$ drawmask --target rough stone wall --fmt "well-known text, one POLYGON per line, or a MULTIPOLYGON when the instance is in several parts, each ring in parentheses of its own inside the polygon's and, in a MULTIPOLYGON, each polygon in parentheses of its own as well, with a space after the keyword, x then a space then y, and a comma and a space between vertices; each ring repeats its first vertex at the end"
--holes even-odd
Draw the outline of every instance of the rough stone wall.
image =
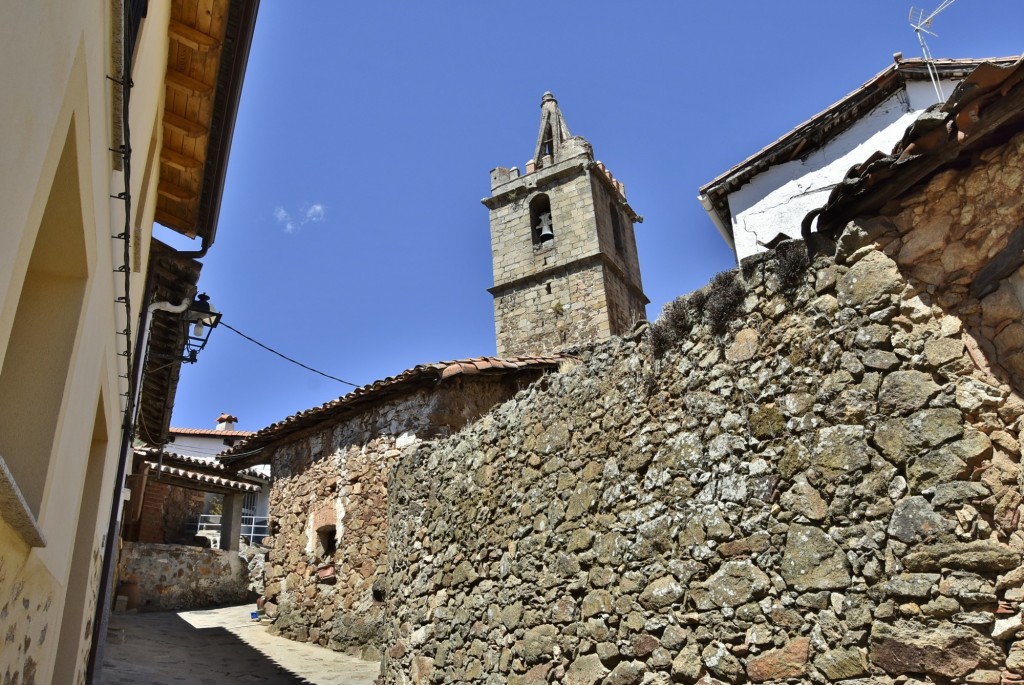
POLYGON ((1014 347, 985 341, 1021 320, 1021 296, 1000 289, 1000 308, 972 299, 965 288, 974 276, 967 257, 943 265, 944 248, 958 241, 990 257, 1022 223, 1019 137, 972 169, 937 178, 887 218, 850 226, 832 257, 819 258, 805 275, 775 252, 744 262, 745 299, 719 336, 705 323, 676 320, 678 340, 658 359, 647 342, 614 339, 583 353, 578 367, 542 382, 450 439, 416 445, 403 453, 392 476, 384 681, 390 683, 439 682, 621 684, 682 682, 1010 683, 1024 674, 1024 641, 1018 642, 1024 586, 1019 430, 1024 403, 1001 371, 1014 347), (919 277, 926 263, 942 265, 945 276, 919 277), (949 202, 950 192, 971 202, 949 202))
POLYGON ((270 490, 271 534, 265 567, 266 614, 274 620, 270 631, 293 639, 321 644, 339 650, 377 645, 381 610, 371 591, 374 581, 384 573, 386 472, 397 455, 396 437, 391 435, 347 445, 307 465, 300 473, 279 476, 270 490), (319 547, 317 527, 335 526, 336 551, 329 553, 319 547), (319 566, 332 563, 330 577, 320 578, 317 573, 319 566))
POLYGON ((969 285, 973 277, 1003 249, 1009 236, 1024 229, 1024 135, 1017 135, 1005 145, 982 152, 969 173, 948 171, 934 178, 923 191, 902 202, 892 219, 902 238, 887 246, 886 250, 934 303, 944 308, 956 308, 973 334, 972 358, 993 360, 992 372, 1010 379, 1017 388, 1024 388, 1024 326, 1021 303, 1024 299, 1024 271, 1017 269, 1000 283, 997 290, 978 301, 969 295, 969 285))
POLYGON ((421 389, 348 415, 315 431, 270 448, 274 478, 270 493, 271 536, 266 539, 265 584, 266 612, 274 621, 270 631, 300 641, 307 641, 371 658, 379 657, 387 544, 387 478, 400 449, 421 439, 448 434, 513 394, 521 380, 495 376, 451 379, 438 386, 421 389), (332 527, 337 548, 329 554, 323 547, 321 535, 332 527))
POLYGON ((613 335, 628 335, 638 323, 647 319, 646 312, 646 299, 636 290, 628 286, 610 266, 604 265, 604 279, 607 295, 609 327, 613 335))
POLYGON ((118 563, 118 577, 121 582, 134 581, 139 588, 139 611, 156 611, 198 609, 243 602, 249 598, 247 566, 240 560, 238 553, 188 546, 124 541, 118 563))

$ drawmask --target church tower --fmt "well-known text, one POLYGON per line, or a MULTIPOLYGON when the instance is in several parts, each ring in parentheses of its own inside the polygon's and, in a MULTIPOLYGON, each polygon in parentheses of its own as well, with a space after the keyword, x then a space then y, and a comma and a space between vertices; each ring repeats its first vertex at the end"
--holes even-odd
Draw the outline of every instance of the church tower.
POLYGON ((544 353, 578 343, 629 333, 636 321, 646 318, 645 307, 649 300, 643 293, 633 225, 642 221, 626 201, 624 184, 614 178, 601 162, 595 162, 591 145, 583 137, 571 135, 555 98, 549 91, 542 96, 540 128, 533 159, 527 162, 523 176, 516 167, 491 170, 491 197, 482 200, 489 210, 494 280, 493 288, 498 355, 504 357, 544 353))

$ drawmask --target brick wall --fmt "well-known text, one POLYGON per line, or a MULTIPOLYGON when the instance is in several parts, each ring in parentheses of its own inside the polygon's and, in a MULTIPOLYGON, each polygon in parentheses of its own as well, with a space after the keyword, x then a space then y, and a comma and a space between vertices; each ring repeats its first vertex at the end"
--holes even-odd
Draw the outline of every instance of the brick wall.
POLYGON ((162 483, 147 480, 139 524, 138 541, 152 543, 165 543, 165 530, 164 513, 165 505, 172 486, 162 483))

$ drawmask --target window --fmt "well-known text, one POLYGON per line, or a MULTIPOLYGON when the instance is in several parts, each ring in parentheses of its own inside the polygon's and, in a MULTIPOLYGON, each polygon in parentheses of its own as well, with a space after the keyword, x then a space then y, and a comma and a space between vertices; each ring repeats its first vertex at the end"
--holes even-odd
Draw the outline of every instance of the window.
POLYGON ((60 630, 53 682, 75 683, 75 671, 86 667, 79 657, 79 637, 87 631, 93 606, 92 587, 90 581, 90 570, 92 566, 97 523, 102 502, 100 496, 103 486, 103 476, 108 448, 108 437, 102 392, 98 400, 83 488, 67 585, 67 591, 60 630))
POLYGON ((531 233, 534 246, 540 246, 554 239, 554 235, 551 214, 550 201, 547 195, 543 194, 539 194, 532 199, 530 203, 530 211, 531 233))
POLYGON ((623 252, 624 246, 620 216, 619 215, 619 211, 614 202, 609 202, 609 211, 611 218, 612 229, 614 244, 617 251, 623 252))
POLYGON ((542 159, 545 157, 551 157, 553 160, 554 153, 553 136, 551 124, 549 122, 545 127, 544 133, 542 137, 541 152, 542 159))
POLYGON ((248 492, 243 495, 242 514, 243 517, 253 517, 256 515, 257 501, 257 493, 252 492, 248 492))
POLYGON ((317 557, 327 560, 332 557, 337 548, 336 529, 333 525, 320 527, 316 532, 318 540, 316 552, 317 557))
POLYGON ((0 371, 0 455, 6 462, 32 514, 38 518, 51 465, 84 299, 88 274, 75 133, 75 121, 73 117, 23 280, 7 348, 0 371))

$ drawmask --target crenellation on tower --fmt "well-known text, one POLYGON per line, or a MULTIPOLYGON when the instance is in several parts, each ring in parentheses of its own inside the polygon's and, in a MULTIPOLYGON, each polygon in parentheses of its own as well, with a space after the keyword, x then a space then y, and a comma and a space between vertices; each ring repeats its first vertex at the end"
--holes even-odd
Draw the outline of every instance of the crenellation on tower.
POLYGON ((601 162, 595 162, 592 147, 584 137, 571 135, 554 96, 549 92, 542 97, 540 127, 533 157, 525 166, 527 172, 520 176, 518 168, 497 167, 491 171, 492 196, 482 201, 490 211, 494 286, 489 289, 495 299, 495 317, 498 354, 504 356, 535 354, 628 332, 637 320, 643 319, 648 298, 643 294, 633 225, 642 221, 626 201, 625 188, 601 162))

